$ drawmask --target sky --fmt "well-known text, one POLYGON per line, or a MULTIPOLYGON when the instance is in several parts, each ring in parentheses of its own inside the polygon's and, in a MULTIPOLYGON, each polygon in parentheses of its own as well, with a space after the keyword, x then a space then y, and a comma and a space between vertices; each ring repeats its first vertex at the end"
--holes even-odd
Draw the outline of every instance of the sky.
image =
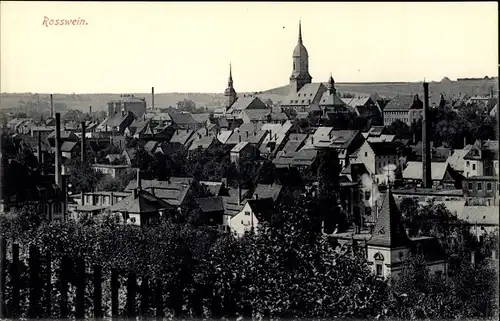
POLYGON ((0 92, 77 93, 114 93, 149 92, 153 85, 156 92, 223 92, 226 87, 230 62, 232 66, 234 86, 237 92, 250 92, 270 89, 288 84, 292 68, 292 53, 298 38, 298 20, 302 21, 303 42, 309 53, 309 70, 314 81, 327 81, 331 73, 337 83, 439 80, 443 78, 498 76, 498 5, 497 1, 485 2, 366 3, 266 2, 249 3, 243 2, 206 3, 186 2, 17 2, 1 1, 0 6, 0 92), (50 26, 50 19, 77 19, 76 25, 50 26))

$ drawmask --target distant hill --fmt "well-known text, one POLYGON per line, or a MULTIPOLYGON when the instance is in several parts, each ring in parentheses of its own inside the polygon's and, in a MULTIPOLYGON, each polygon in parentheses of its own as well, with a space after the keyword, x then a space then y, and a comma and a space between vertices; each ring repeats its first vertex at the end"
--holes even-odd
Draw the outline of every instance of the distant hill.
MULTIPOLYGON (((388 82, 386 83, 336 83, 337 90, 342 93, 352 93, 356 95, 368 95, 376 93, 383 97, 392 97, 396 95, 423 93, 422 82, 388 82)), ((448 96, 457 95, 465 93, 469 95, 487 95, 491 89, 498 91, 498 78, 461 80, 457 81, 452 81, 445 77, 441 82, 431 82, 429 87, 431 93, 444 93, 448 96)), ((263 95, 287 95, 289 91, 289 85, 279 87, 262 92, 263 95)), ((327 83, 322 84, 327 85, 327 83)))
MULTIPOLYGON (((351 93, 357 95, 368 95, 376 93, 383 97, 391 97, 398 95, 422 93, 422 82, 388 82, 386 83, 336 83, 336 87, 340 93, 351 93)), ((441 82, 430 82, 430 93, 445 93, 448 97, 465 93, 469 95, 488 95, 492 89, 498 93, 498 78, 470 79, 460 79, 456 81, 452 81, 445 77, 441 82)), ((106 110, 107 101, 120 98, 120 94, 104 94, 54 94, 53 98, 57 108, 64 109, 78 109, 86 112, 91 105, 94 111, 106 110)), ((178 101, 189 99, 195 102, 197 107, 207 107, 211 109, 222 106, 224 102, 224 94, 220 93, 155 93, 155 108, 166 108, 170 106, 175 106, 178 101)), ((23 109, 37 107, 37 95, 32 93, 0 93, 0 109, 23 109)), ((270 99, 274 102, 282 101, 289 92, 289 86, 280 87, 252 94, 256 95, 264 101, 270 99)), ((49 94, 40 94, 40 104, 44 110, 49 107, 49 94)), ((149 107, 151 104, 151 93, 133 93, 138 97, 145 97, 149 107)), ((237 93, 241 96, 249 93, 237 93)))

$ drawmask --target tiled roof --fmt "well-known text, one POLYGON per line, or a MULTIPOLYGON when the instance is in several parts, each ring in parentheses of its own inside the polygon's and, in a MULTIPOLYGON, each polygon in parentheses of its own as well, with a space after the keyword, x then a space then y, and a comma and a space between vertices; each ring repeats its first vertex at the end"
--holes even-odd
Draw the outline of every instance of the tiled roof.
MULTIPOLYGON (((141 185, 143 190, 149 191, 159 198, 174 206, 178 206, 183 203, 191 187, 192 178, 175 177, 171 177, 169 181, 149 180, 141 180, 141 185)), ((137 184, 136 180, 132 180, 127 186, 125 190, 126 191, 136 188, 137 184)))
POLYGON ((170 113, 170 115, 172 122, 180 126, 194 124, 198 124, 199 122, 194 119, 192 114, 188 113, 170 113))
MULTIPOLYGON (((384 112, 397 111, 407 111, 414 107, 414 102, 415 96, 411 95, 405 95, 403 96, 397 96, 391 99, 384 109, 384 112)), ((421 100, 419 98, 417 106, 415 106, 419 109, 423 108, 423 104, 421 100)))
MULTIPOLYGON (((235 130, 233 133, 226 142, 225 144, 230 144, 228 145, 237 144, 241 142, 248 142, 254 145, 258 145, 262 142, 264 137, 267 133, 266 131, 258 130, 260 131, 250 132, 243 132, 235 130)), ((257 146, 255 147, 259 147, 261 146, 257 146)))
POLYGON ((244 110, 243 112, 250 121, 267 121, 270 116, 271 112, 271 109, 267 110, 251 109, 247 109, 249 110, 244 110))
POLYGON ((314 162, 317 156, 317 150, 310 149, 312 150, 301 150, 295 154, 295 155, 292 161, 291 165, 296 167, 303 166, 311 166, 314 162))
POLYGON ((286 151, 287 153, 291 152, 295 152, 298 151, 307 138, 309 134, 290 134, 289 138, 285 145, 282 151, 286 151))
POLYGON ((203 123, 211 121, 210 120, 210 114, 208 113, 194 113, 193 115, 192 113, 192 118, 199 123, 203 123))
POLYGON ((274 203, 272 198, 260 198, 259 196, 259 199, 252 199, 248 200, 248 204, 249 204, 252 210, 254 215, 256 216, 259 221, 269 221, 274 212, 274 203))
POLYGON ((320 83, 311 83, 309 84, 305 84, 297 93, 293 93, 286 97, 281 105, 292 106, 308 106, 314 103, 314 99, 320 91, 326 91, 326 87, 320 83))
POLYGON ((231 149, 231 153, 238 153, 246 147, 249 143, 244 141, 242 142, 241 142, 237 144, 231 149))
POLYGON ((200 185, 204 187, 211 195, 215 196, 219 196, 220 193, 222 188, 223 183, 221 182, 220 182, 201 181, 200 180, 200 185))
POLYGON ((144 190, 140 190, 138 193, 137 198, 134 198, 134 195, 130 195, 111 207, 111 212, 123 212, 139 214, 140 213, 156 213, 159 209, 168 208, 172 208, 172 206, 166 202, 148 192, 144 190))
MULTIPOLYGON (((238 197, 236 196, 231 196, 227 197, 223 197, 224 207, 224 214, 232 217, 238 214, 243 208, 247 201, 246 200, 242 200, 240 204, 238 204, 238 197)), ((243 192, 242 190, 242 194, 243 196, 243 192)))
POLYGON ((406 233, 402 222, 400 213, 394 198, 390 189, 388 189, 382 202, 382 205, 378 212, 378 216, 372 236, 366 244, 370 245, 388 247, 392 248, 410 246, 411 242, 406 233))
POLYGON ((342 107, 351 107, 351 106, 347 104, 336 94, 331 94, 327 91, 325 91, 322 96, 319 103, 322 106, 331 107, 329 106, 342 107))
POLYGON ((254 199, 259 198, 257 199, 271 198, 275 202, 278 198, 280 194, 283 187, 282 185, 276 184, 269 185, 265 184, 258 184, 253 194, 254 199))
POLYGON ((78 142, 66 141, 62 144, 61 148, 61 152, 69 152, 73 151, 73 150, 78 144, 78 142))
MULTIPOLYGON (((403 172, 403 178, 410 180, 423 180, 423 173, 422 162, 410 161, 407 165, 403 172)), ((432 180, 441 181, 444 177, 447 168, 449 163, 443 162, 431 162, 431 168, 432 180)))
POLYGON ((238 97, 237 99, 227 112, 227 113, 231 114, 233 111, 238 110, 245 110, 251 106, 255 106, 251 108, 254 109, 268 109, 266 105, 257 97, 238 97), (259 108, 254 108, 254 107, 258 107, 259 108))
POLYGON ((224 211, 224 205, 222 197, 207 197, 205 198, 197 198, 196 201, 199 207, 202 212, 211 212, 224 211))
POLYGON ((176 130, 170 140, 170 143, 178 143, 182 145, 187 146, 190 141, 194 134, 194 130, 186 130, 180 129, 182 130, 176 130))
POLYGON ((228 130, 222 130, 217 137, 218 141, 224 144, 226 144, 227 140, 229 139, 233 132, 234 131, 228 130))
POLYGON ((144 149, 148 152, 150 153, 154 153, 155 150, 159 143, 158 141, 149 141, 144 145, 144 149))
POLYGON ((209 148, 216 138, 212 136, 203 136, 200 138, 198 138, 194 140, 189 148, 189 150, 195 150, 199 148, 197 147, 202 147, 200 148, 205 149, 209 148))

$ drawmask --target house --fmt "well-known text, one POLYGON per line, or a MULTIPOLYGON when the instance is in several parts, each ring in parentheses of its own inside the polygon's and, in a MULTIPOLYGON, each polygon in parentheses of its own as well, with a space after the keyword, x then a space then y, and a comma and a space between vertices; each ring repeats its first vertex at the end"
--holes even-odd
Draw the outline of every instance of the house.
POLYGON ((135 121, 136 117, 134 113, 130 112, 123 112, 118 114, 115 114, 111 117, 106 118, 96 129, 96 131, 103 132, 113 132, 117 133, 124 134, 125 130, 135 121))
POLYGON ((223 130, 217 135, 217 139, 220 143, 225 144, 227 144, 226 143, 233 133, 233 131, 231 130, 223 130))
POLYGON ((309 136, 308 140, 302 149, 313 149, 332 148, 337 151, 342 168, 349 164, 349 156, 355 151, 360 148, 364 141, 364 139, 360 132, 356 130, 334 130, 333 127, 319 127, 314 134, 309 136))
POLYGON ((242 112, 248 110, 266 110, 271 111, 264 102, 257 97, 238 97, 234 103, 230 107, 226 112, 226 118, 236 118, 241 117, 242 112))
POLYGON ((74 194, 69 197, 69 201, 68 208, 76 214, 76 218, 79 218, 83 216, 93 216, 101 213, 108 209, 115 204, 118 203, 130 195, 130 193, 124 192, 85 192, 77 194, 74 194))
POLYGON ((470 230, 472 234, 476 236, 478 241, 481 242, 485 235, 494 232, 498 232, 499 224, 499 206, 465 206, 461 212, 457 213, 457 218, 465 222, 470 226, 470 230))
MULTIPOLYGON (((177 207, 183 206, 191 200, 193 189, 193 178, 177 177, 171 177, 168 181, 150 180, 141 180, 142 189, 161 199, 171 205, 177 207)), ((137 180, 131 180, 125 189, 125 191, 130 191, 134 189, 137 184, 137 180)))
POLYGON ((493 176, 470 176, 463 178, 462 185, 464 196, 467 200, 467 205, 479 205, 498 206, 499 202, 500 184, 497 177, 493 176))
POLYGON ((206 192, 212 196, 216 197, 219 196, 229 196, 229 190, 228 190, 226 182, 219 182, 203 181, 199 181, 200 185, 204 188, 206 192))
POLYGON ((360 97, 346 98, 342 99, 345 104, 353 109, 357 116, 371 121, 372 124, 382 123, 382 110, 377 100, 372 96, 366 96, 364 97, 360 97))
POLYGON ((252 229, 256 232, 258 232, 258 226, 259 222, 268 221, 271 219, 274 212, 274 204, 272 198, 266 198, 264 199, 261 198, 257 199, 252 199, 247 201, 242 210, 230 219, 230 230, 237 236, 241 237, 247 232, 251 231, 252 229))
POLYGON ((467 145, 462 149, 455 149, 452 154, 452 155, 447 158, 446 162, 450 163, 449 164, 454 170, 463 175, 465 168, 465 162, 464 157, 468 154, 469 150, 471 147, 471 145, 467 145))
POLYGON ((130 165, 122 165, 102 164, 93 164, 92 167, 93 169, 102 173, 105 175, 108 175, 112 177, 112 178, 116 178, 126 173, 131 167, 130 165))
POLYGON ((258 129, 249 130, 245 127, 241 126, 241 127, 234 130, 230 137, 226 140, 225 145, 235 145, 242 142, 247 142, 253 145, 257 149, 259 149, 263 142, 267 134, 267 131, 258 129))
POLYGON ((154 135, 154 133, 153 129, 151 125, 152 122, 151 119, 144 119, 140 118, 142 119, 136 119, 125 129, 124 134, 127 137, 131 137, 139 139, 139 138, 150 137, 154 135))
POLYGON ((108 104, 107 117, 111 118, 116 115, 120 115, 123 113, 132 113, 135 118, 142 118, 146 111, 146 102, 145 98, 137 97, 133 95, 125 94, 127 95, 120 95, 120 99, 116 100, 109 101, 108 104))
POLYGON ((394 121, 399 120, 405 123, 409 126, 414 122, 415 122, 423 117, 423 103, 417 95, 412 96, 410 95, 405 95, 403 96, 397 96, 391 99, 384 109, 383 112, 384 125, 388 126, 392 124, 394 121))
MULTIPOLYGON (((454 171, 448 163, 442 162, 431 162, 431 166, 432 182, 434 187, 437 188, 437 187, 445 189, 456 189, 461 188, 462 184, 462 179, 461 175, 454 171)), ((409 161, 406 165, 405 169, 403 171, 403 180, 409 183, 414 183, 418 186, 422 183, 423 177, 423 171, 422 162, 409 161)))
POLYGON ((287 123, 279 124, 264 124, 261 128, 261 130, 266 131, 270 134, 266 135, 260 147, 260 154, 267 157, 279 150, 283 147, 291 131, 292 125, 290 121, 285 122, 287 123))
POLYGON ((215 226, 223 226, 224 209, 224 205, 222 197, 206 197, 204 198, 199 198, 195 199, 197 205, 199 210, 199 223, 204 225, 215 226))
POLYGON ((278 184, 258 184, 253 193, 253 199, 265 199, 269 198, 273 200, 274 203, 280 202, 279 201, 283 194, 283 186, 278 184))
POLYGON ((370 142, 391 142, 395 141, 395 135, 387 134, 385 132, 387 127, 383 126, 371 126, 371 127, 368 132, 362 134, 365 139, 366 140, 370 142))
POLYGON ((406 232, 402 222, 400 213, 390 188, 389 188, 383 197, 382 204, 378 212, 378 216, 371 236, 366 242, 366 258, 374 274, 381 278, 386 278, 390 277, 397 278, 400 276, 403 265, 406 259, 410 257, 410 254, 423 254, 426 261, 427 267, 432 274, 447 274, 447 264, 446 257, 437 239, 432 237, 427 237, 409 238, 406 232))
POLYGON ((191 113, 170 113, 171 122, 174 129, 196 131, 203 127, 206 124, 196 121, 191 113))
POLYGON ((308 84, 304 84, 297 92, 293 91, 284 100, 280 106, 285 110, 293 110, 296 112, 309 112, 311 105, 315 105, 319 106, 323 94, 327 91, 327 87, 321 83, 310 83, 308 84))
POLYGON ((38 126, 34 126, 32 127, 31 128, 31 136, 36 138, 37 137, 40 132, 42 139, 44 139, 49 136, 53 131, 54 133, 55 128, 53 127, 38 126))
POLYGON ((278 157, 283 153, 291 153, 296 152, 302 148, 307 140, 308 134, 302 134, 290 133, 288 139, 285 144, 283 148, 279 149, 279 148, 276 149, 277 153, 276 156, 278 157))
POLYGON ((196 136, 198 137, 194 140, 189 148, 189 151, 194 151, 199 149, 200 148, 203 150, 208 149, 218 144, 219 144, 215 136, 196 136))
POLYGON ((126 164, 132 167, 133 165, 134 167, 136 163, 136 159, 137 149, 133 148, 127 148, 123 150, 122 155, 124 157, 126 164))
POLYGON ((61 146, 61 153, 62 157, 69 159, 73 159, 74 158, 80 154, 80 145, 78 142, 70 141, 64 141, 61 146))
POLYGON ((392 142, 381 142, 373 143, 366 140, 361 147, 354 153, 350 156, 352 162, 363 163, 371 174, 378 175, 386 174, 387 166, 391 164, 400 167, 403 165, 400 160, 400 145, 392 142))
POLYGON ((196 139, 194 130, 186 129, 177 129, 174 133, 172 137, 169 142, 171 144, 177 144, 186 148, 189 148, 190 144, 196 139))
POLYGON ((122 154, 109 154, 104 158, 111 164, 117 164, 125 160, 122 154))
POLYGON ((132 194, 116 204, 110 207, 111 212, 120 213, 125 221, 129 224, 141 226, 146 226, 153 218, 160 218, 175 210, 175 207, 146 191, 141 189, 140 185, 132 191, 132 194))
POLYGON ((256 149, 253 145, 248 142, 243 141, 237 144, 231 149, 230 154, 230 158, 232 163, 238 164, 241 158, 251 157, 249 158, 254 159, 257 157, 256 149))
POLYGON ((463 158, 465 162, 464 171, 464 177, 477 176, 497 176, 498 178, 499 172, 498 164, 499 158, 498 141, 476 141, 470 148, 467 154, 463 158))
POLYGON ((332 76, 330 76, 326 90, 322 95, 318 103, 318 105, 323 114, 330 113, 344 113, 349 112, 355 110, 345 103, 338 95, 335 87, 335 83, 332 76))

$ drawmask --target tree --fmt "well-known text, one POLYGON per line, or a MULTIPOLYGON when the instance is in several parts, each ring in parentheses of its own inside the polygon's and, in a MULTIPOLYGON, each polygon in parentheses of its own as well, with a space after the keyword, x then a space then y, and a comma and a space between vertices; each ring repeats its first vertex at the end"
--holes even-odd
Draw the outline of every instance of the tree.
POLYGON ((389 125, 386 129, 387 133, 389 134, 396 135, 396 137, 401 138, 409 139, 413 138, 412 135, 411 131, 408 125, 397 118, 396 120, 389 125))
POLYGON ((78 159, 71 161, 71 174, 68 179, 68 183, 72 185, 71 189, 73 193, 87 192, 94 191, 98 183, 104 175, 100 172, 92 168, 88 162, 83 163, 78 159))
POLYGON ((188 99, 184 99, 181 101, 179 101, 175 104, 177 104, 177 108, 181 111, 190 112, 195 112, 196 110, 196 105, 194 101, 188 99))
POLYGON ((136 172, 129 170, 119 175, 118 177, 114 178, 110 176, 106 176, 102 177, 96 185, 96 190, 98 191, 119 192, 124 191, 127 186, 131 180, 135 179, 136 172))

